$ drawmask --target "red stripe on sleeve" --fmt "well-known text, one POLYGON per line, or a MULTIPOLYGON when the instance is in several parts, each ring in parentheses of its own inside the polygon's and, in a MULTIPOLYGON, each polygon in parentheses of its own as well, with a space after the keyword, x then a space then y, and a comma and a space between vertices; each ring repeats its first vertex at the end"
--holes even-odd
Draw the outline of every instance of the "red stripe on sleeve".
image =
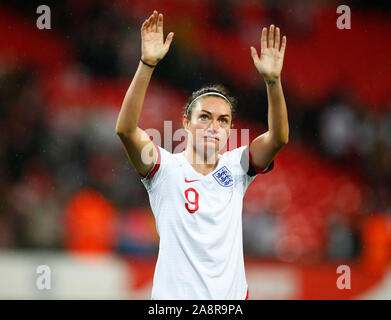
POLYGON ((260 174, 264 174, 272 170, 274 166, 274 160, 270 163, 268 167, 263 169, 258 169, 254 164, 252 161, 252 159, 251 155, 249 151, 249 144, 246 149, 247 156, 251 165, 256 171, 256 172, 260 174))

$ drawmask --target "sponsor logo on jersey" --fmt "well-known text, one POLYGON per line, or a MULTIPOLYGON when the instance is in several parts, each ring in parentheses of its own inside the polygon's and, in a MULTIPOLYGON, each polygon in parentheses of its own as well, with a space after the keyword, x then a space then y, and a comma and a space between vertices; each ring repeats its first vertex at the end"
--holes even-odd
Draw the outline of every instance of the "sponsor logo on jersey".
POLYGON ((222 186, 225 187, 229 187, 233 185, 233 177, 231 173, 227 168, 228 167, 224 166, 221 168, 213 174, 213 176, 218 183, 222 186))
POLYGON ((188 183, 195 182, 196 181, 200 181, 198 180, 187 180, 187 178, 185 178, 185 182, 188 183))

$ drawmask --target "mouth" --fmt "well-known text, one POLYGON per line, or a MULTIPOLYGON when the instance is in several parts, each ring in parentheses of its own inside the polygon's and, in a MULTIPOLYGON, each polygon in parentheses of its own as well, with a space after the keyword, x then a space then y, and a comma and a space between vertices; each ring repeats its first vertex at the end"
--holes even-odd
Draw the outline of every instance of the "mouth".
POLYGON ((205 136, 204 138, 208 140, 215 141, 219 141, 219 138, 215 137, 205 136))

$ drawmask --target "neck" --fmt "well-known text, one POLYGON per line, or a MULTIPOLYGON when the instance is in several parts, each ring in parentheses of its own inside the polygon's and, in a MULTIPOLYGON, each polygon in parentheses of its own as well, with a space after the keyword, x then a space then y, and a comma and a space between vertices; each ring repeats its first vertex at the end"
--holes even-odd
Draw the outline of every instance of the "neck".
POLYGON ((205 151, 201 150, 201 152, 197 152, 196 148, 194 146, 188 145, 185 150, 184 154, 187 160, 194 166, 207 169, 213 169, 216 167, 218 160, 218 151, 210 151, 212 150, 205 151))

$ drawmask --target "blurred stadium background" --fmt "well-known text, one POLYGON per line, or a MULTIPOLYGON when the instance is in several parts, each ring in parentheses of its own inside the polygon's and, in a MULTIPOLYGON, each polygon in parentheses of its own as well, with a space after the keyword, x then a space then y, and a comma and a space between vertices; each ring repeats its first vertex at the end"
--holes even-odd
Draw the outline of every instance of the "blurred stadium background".
POLYGON ((245 262, 251 299, 391 299, 390 243, 391 183, 391 21, 390 9, 374 1, 355 1, 350 5, 352 16, 352 30, 339 30, 336 26, 338 2, 333 1, 145 0, 45 1, 51 10, 51 30, 38 30, 36 24, 38 3, 33 1, 0 3, 0 299, 45 299, 70 298, 149 299, 158 245, 158 238, 146 191, 127 159, 115 131, 115 124, 122 100, 137 67, 140 56, 140 29, 142 22, 155 9, 164 14, 165 36, 172 30, 175 35, 170 51, 154 72, 144 105, 140 127, 162 129, 164 120, 173 120, 173 131, 181 126, 181 112, 191 92, 208 83, 223 83, 239 100, 236 128, 249 128, 251 139, 267 129, 267 100, 263 81, 253 65, 249 47, 254 44, 259 50, 261 27, 275 23, 288 38, 283 78, 290 123, 290 143, 278 154, 274 171, 256 179, 246 193, 243 215, 245 262), (51 270, 51 290, 38 290, 36 285, 38 265, 48 265, 51 270), (338 265, 348 265, 351 269, 351 290, 339 290, 336 285, 338 265))

